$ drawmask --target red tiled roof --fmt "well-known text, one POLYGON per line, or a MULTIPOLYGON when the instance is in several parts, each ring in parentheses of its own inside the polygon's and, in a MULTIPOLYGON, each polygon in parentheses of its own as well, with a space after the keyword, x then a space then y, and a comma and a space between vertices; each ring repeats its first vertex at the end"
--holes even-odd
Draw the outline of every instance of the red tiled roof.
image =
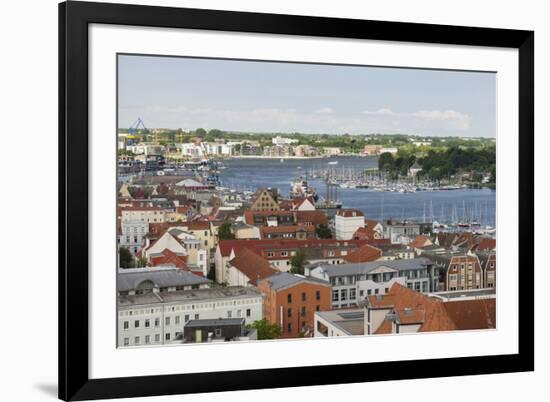
POLYGON ((295 220, 297 224, 304 223, 311 223, 316 226, 323 224, 325 225, 329 222, 327 216, 324 212, 316 210, 317 211, 295 211, 295 220))
POLYGON ((299 225, 283 225, 279 226, 261 226, 259 231, 263 234, 274 233, 294 233, 301 230, 308 232, 315 232, 315 227, 311 226, 299 225))
POLYGON ((447 313, 454 322, 458 329, 464 330, 485 329, 491 329, 496 328, 496 299, 493 298, 489 299, 463 300, 448 302, 444 304, 447 313))
POLYGON ((425 246, 430 244, 431 242, 429 238, 423 235, 417 235, 414 240, 412 240, 409 244, 410 247, 415 248, 420 248, 425 247, 425 246))
POLYGON ((360 247, 368 242, 361 240, 350 240, 320 239, 308 239, 304 240, 290 239, 239 239, 237 240, 221 240, 218 244, 222 256, 229 256, 232 249, 236 253, 245 247, 252 250, 257 249, 279 249, 283 250, 292 249, 296 249, 305 247, 328 246, 343 246, 346 244, 349 246, 360 247))
POLYGON ((169 265, 173 265, 176 267, 186 271, 191 271, 187 266, 187 256, 179 255, 166 248, 162 251, 161 256, 151 256, 150 260, 151 266, 169 265))
POLYGON ((244 248, 228 263, 240 271, 249 278, 249 282, 254 285, 259 280, 274 274, 279 271, 273 268, 269 262, 257 254, 247 248, 244 248))
POLYGON ((209 221, 193 221, 191 222, 186 222, 182 224, 179 225, 181 226, 185 226, 190 230, 208 230, 210 229, 210 225, 209 221))
POLYGON ((493 250, 496 248, 496 239, 488 238, 481 238, 478 244, 477 249, 478 251, 493 250))
POLYGON ((353 263, 360 263, 374 261, 378 260, 382 255, 382 251, 379 249, 368 244, 366 244, 353 251, 343 258, 348 262, 353 263))

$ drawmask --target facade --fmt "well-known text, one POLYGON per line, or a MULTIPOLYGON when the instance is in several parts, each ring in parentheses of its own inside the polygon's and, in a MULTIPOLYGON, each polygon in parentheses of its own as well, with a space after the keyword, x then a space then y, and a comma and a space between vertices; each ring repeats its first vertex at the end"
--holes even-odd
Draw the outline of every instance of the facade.
POLYGON ((335 219, 335 223, 336 239, 341 240, 348 240, 353 239, 354 235, 358 229, 365 226, 364 215, 361 211, 353 209, 339 209, 336 214, 335 219))
POLYGON ((126 247, 129 251, 135 255, 145 244, 145 235, 148 233, 149 225, 147 222, 141 221, 125 221, 121 223, 121 234, 119 237, 119 247, 126 247))
POLYGON ((121 213, 121 222, 136 222, 157 223, 161 223, 165 222, 165 212, 162 208, 158 207, 140 206, 134 207, 126 207, 122 208, 121 213))
POLYGON ((430 260, 422 258, 417 259, 386 261, 379 261, 364 263, 332 265, 320 265, 316 267, 306 269, 306 275, 331 283, 332 289, 331 302, 332 308, 344 308, 356 306, 363 302, 370 295, 382 295, 388 293, 392 286, 397 283, 405 287, 426 293, 435 291, 439 289, 439 273, 437 267, 430 260))
POLYGON ((325 282, 289 273, 278 273, 258 281, 258 288, 264 296, 263 315, 271 324, 279 324, 282 338, 296 338, 300 336, 313 336, 315 311, 322 311, 330 309, 330 285, 325 282))
MULTIPOLYGON (((432 260, 441 268, 442 282, 443 286, 440 290, 450 291, 480 289, 485 287, 485 273, 479 258, 474 254, 468 254, 447 252, 443 253, 430 253, 424 252, 423 256, 432 260)), ((492 271, 491 279, 495 279, 496 260, 492 259, 486 262, 492 271), (493 266, 489 265, 493 262, 493 266)), ((494 280, 492 283, 495 284, 494 280)))
POLYGON ((245 327, 245 318, 221 318, 219 319, 210 319, 190 320, 185 324, 183 338, 184 343, 192 343, 240 341, 257 340, 257 333, 255 329, 249 329, 245 327))
POLYGON ((230 318, 243 318, 246 326, 256 321, 262 319, 262 294, 252 287, 233 287, 189 290, 159 291, 149 288, 143 289, 146 284, 140 286, 141 290, 139 294, 118 294, 118 347, 182 343, 185 324, 191 320, 230 318))
POLYGON ((276 197, 273 190, 264 188, 256 191, 256 192, 253 198, 254 199, 250 208, 251 211, 278 211, 280 208, 277 202, 276 197))
POLYGON ((260 279, 270 276, 277 272, 269 262, 257 254, 245 248, 240 251, 234 258, 229 261, 226 267, 225 278, 225 282, 224 283, 230 286, 255 286, 260 279))
POLYGON ((392 244, 402 244, 407 245, 420 234, 430 234, 433 229, 431 223, 422 223, 411 221, 397 221, 389 220, 384 227, 384 237, 390 239, 392 244))

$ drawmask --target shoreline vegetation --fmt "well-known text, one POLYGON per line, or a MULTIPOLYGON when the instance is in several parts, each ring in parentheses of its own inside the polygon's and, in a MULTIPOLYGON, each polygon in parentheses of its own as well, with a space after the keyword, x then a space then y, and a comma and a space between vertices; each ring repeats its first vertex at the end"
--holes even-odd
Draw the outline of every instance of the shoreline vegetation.
POLYGON ((185 162, 191 159, 229 159, 288 160, 326 159, 338 157, 378 157, 378 170, 364 173, 382 173, 385 180, 392 181, 408 180, 412 179, 442 184, 464 183, 475 188, 485 187, 494 189, 496 185, 496 139, 483 137, 445 137, 396 134, 315 134, 293 133, 249 133, 225 131, 217 129, 208 130, 201 128, 185 131, 181 129, 146 129, 128 128, 119 130, 118 135, 128 147, 119 150, 120 154, 134 156, 135 144, 157 144, 163 148, 163 156, 171 163, 185 162), (223 152, 210 152, 208 145, 222 145, 227 149, 223 152), (200 148, 199 152, 185 150, 190 147, 200 148))

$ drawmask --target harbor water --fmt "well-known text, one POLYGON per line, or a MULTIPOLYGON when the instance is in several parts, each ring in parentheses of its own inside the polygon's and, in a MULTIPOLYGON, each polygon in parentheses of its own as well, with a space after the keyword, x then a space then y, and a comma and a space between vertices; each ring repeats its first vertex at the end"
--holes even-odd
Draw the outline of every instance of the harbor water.
MULTIPOLYGON (((443 191, 422 191, 402 193, 359 188, 339 188, 337 192, 338 198, 345 208, 354 208, 363 211, 367 219, 379 220, 390 219, 406 219, 422 221, 431 221, 432 219, 441 223, 475 221, 484 226, 496 227, 496 191, 489 189, 463 189, 443 191)), ((308 171, 331 168, 345 171, 349 169, 361 170, 377 167, 377 157, 365 157, 343 156, 341 157, 298 159, 264 159, 260 158, 230 159, 224 161, 225 169, 220 172, 221 185, 239 190, 253 191, 261 187, 272 187, 278 189, 281 195, 288 196, 291 182, 299 175, 306 176, 308 171)), ((318 194, 322 197, 326 194, 325 180, 308 178, 309 185, 316 188, 318 194)))

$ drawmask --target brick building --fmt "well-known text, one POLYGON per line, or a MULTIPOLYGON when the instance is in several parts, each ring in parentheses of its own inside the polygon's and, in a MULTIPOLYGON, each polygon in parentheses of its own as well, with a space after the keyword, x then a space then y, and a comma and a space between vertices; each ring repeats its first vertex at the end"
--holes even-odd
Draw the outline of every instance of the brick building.
POLYGON ((263 315, 270 323, 279 324, 282 338, 296 338, 300 336, 313 336, 314 312, 329 310, 331 306, 331 286, 326 282, 289 273, 281 272, 258 281, 258 287, 264 296, 263 315))

